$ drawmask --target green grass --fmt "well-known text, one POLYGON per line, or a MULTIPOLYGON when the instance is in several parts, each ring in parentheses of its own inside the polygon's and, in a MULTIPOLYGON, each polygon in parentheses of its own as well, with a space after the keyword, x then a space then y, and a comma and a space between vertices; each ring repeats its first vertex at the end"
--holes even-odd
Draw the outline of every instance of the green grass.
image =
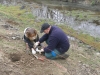
MULTIPOLYGON (((37 22, 35 18, 37 18, 29 11, 31 10, 25 10, 27 9, 22 10, 21 11, 19 6, 6 6, 0 5, 0 15, 4 18, 14 21, 19 24, 19 26, 20 30, 18 31, 23 32, 24 28, 29 27, 33 27, 37 30, 39 31, 40 30, 40 26, 45 22, 47 22, 51 24, 55 24, 54 23, 52 20, 48 20, 42 19, 44 20, 39 20, 39 22, 37 22)), ((75 37, 83 42, 92 46, 96 48, 96 49, 100 49, 100 43, 96 41, 100 41, 100 39, 96 38, 94 38, 91 36, 87 34, 80 33, 67 26, 63 25, 57 25, 61 28, 62 28, 65 33, 71 36, 75 37)), ((79 14, 79 11, 72 11, 72 14, 70 15, 76 16, 78 14, 80 18, 82 18, 86 15, 87 11, 86 13, 82 11, 81 10, 79 14)), ((89 12, 89 14, 94 14, 91 12, 89 12)), ((88 16, 89 19, 91 16, 88 16)))
MULTIPOLYGON (((77 18, 77 20, 95 20, 98 19, 98 15, 96 16, 97 13, 94 12, 91 12, 91 11, 83 11, 83 10, 71 10, 71 11, 68 11, 68 10, 67 11, 64 11, 65 14, 66 14, 66 16, 72 16, 77 18), (95 15, 95 16, 94 16, 95 15)), ((62 12, 63 12, 63 11, 62 12)))

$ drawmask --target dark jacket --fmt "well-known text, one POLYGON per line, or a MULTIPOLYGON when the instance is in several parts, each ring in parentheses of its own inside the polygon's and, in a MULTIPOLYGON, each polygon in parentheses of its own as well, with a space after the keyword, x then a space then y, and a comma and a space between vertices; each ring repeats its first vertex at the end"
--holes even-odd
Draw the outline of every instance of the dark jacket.
POLYGON ((35 41, 36 43, 39 39, 39 36, 37 34, 37 37, 33 40, 32 41, 24 35, 24 42, 28 43, 28 45, 30 49, 33 48, 34 44, 35 41))
POLYGON ((48 46, 44 48, 44 51, 47 53, 51 52, 52 50, 56 49, 61 53, 62 53, 66 52, 69 48, 70 46, 69 41, 67 36, 61 29, 56 26, 51 26, 51 28, 49 34, 44 34, 39 40, 40 44, 41 43, 45 41, 48 41, 48 46))

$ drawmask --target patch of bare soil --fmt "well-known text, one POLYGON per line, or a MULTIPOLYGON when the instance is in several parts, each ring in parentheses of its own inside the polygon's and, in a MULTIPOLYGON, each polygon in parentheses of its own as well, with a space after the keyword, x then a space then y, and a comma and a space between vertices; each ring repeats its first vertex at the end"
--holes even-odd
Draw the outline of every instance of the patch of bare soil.
POLYGON ((27 53, 26 49, 25 51, 25 46, 21 35, 24 33, 22 32, 19 33, 18 30, 14 29, 9 29, 12 28, 17 28, 11 25, 7 25, 6 27, 5 23, 0 22, 0 54, 0 75, 100 75, 100 52, 90 46, 87 45, 76 39, 72 37, 68 38, 70 39, 71 46, 68 52, 67 53, 71 56, 65 60, 51 60, 47 59, 43 56, 38 54, 38 56, 44 58, 44 61, 39 60, 35 58, 32 54, 27 53))

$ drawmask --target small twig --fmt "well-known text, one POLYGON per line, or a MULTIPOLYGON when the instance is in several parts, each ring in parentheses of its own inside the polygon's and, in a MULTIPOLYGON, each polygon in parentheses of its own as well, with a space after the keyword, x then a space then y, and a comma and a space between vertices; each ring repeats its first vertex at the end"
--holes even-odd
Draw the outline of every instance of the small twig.
POLYGON ((38 56, 34 54, 33 56, 37 59, 38 59, 38 56))

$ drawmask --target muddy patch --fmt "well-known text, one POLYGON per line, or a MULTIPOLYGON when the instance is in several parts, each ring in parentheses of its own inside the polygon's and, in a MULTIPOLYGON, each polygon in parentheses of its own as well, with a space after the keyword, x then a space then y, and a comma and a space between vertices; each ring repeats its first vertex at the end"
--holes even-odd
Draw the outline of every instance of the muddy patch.
POLYGON ((9 55, 9 59, 13 62, 20 61, 21 57, 21 55, 14 53, 9 55))

